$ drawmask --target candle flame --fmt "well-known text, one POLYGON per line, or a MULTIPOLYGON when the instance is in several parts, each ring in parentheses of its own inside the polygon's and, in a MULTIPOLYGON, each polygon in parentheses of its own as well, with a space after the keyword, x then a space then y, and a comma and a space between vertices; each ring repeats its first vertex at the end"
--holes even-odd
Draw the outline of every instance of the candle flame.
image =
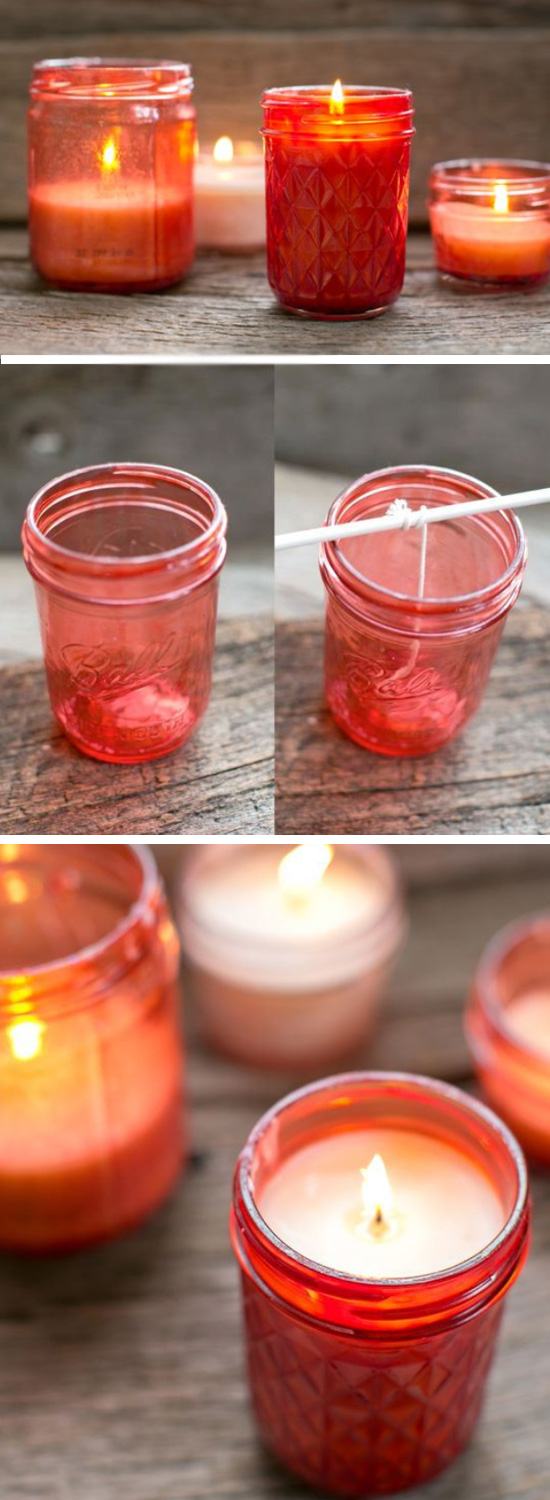
POLYGON ((316 842, 297 846, 283 857, 279 865, 278 878, 280 886, 285 896, 295 900, 307 900, 322 880, 333 858, 333 849, 329 844, 316 842))
POLYGON ((507 214, 509 206, 509 198, 507 188, 505 182, 498 182, 495 187, 493 205, 495 213, 507 214))
POLYGON ((106 173, 111 173, 120 170, 120 158, 115 138, 111 135, 104 143, 99 153, 99 160, 102 171, 106 173))
POLYGON ((344 93, 341 80, 337 79, 334 84, 332 90, 329 103, 329 110, 332 115, 342 115, 344 112, 344 93))
POLYGON ((45 1028, 43 1023, 35 1019, 27 1019, 15 1022, 7 1028, 7 1035, 13 1055, 18 1061, 30 1061, 41 1054, 42 1046, 42 1040, 45 1028))
POLYGON ((228 163, 232 162, 234 155, 234 148, 232 139, 228 136, 222 136, 216 142, 213 149, 213 159, 219 163, 228 163))
POLYGON ((367 1168, 361 1170, 362 1183, 361 1188, 363 1220, 371 1232, 389 1230, 394 1204, 394 1196, 383 1159, 379 1154, 375 1154, 367 1168))

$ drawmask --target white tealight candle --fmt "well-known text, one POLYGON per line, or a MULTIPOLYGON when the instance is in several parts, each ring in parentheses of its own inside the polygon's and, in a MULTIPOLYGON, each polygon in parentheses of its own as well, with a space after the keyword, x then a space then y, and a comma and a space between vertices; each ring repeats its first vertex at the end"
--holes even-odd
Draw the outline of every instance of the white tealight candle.
POLYGON ((491 1179, 476 1162, 451 1143, 413 1130, 371 1126, 329 1135, 297 1150, 281 1163, 259 1192, 258 1207, 265 1221, 283 1242, 309 1259, 337 1271, 368 1278, 389 1279, 432 1274, 462 1263, 486 1247, 502 1229, 506 1215, 491 1179))
POLYGON ((235 149, 230 137, 221 137, 216 143, 211 153, 199 153, 195 169, 195 215, 197 246, 235 252, 251 252, 265 245, 265 196, 263 155, 255 146, 243 143, 235 149))

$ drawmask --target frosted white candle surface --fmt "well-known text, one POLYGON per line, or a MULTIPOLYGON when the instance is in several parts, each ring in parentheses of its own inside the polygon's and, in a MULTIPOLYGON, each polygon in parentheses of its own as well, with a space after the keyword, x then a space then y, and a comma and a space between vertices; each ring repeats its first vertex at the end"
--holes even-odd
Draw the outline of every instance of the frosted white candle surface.
POLYGON ((265 188, 263 155, 253 146, 234 149, 230 138, 224 136, 216 144, 212 153, 199 153, 195 168, 195 223, 197 244, 205 248, 216 248, 229 251, 251 251, 261 248, 265 243, 265 188))
POLYGON ((234 847, 231 857, 198 869, 193 884, 193 910, 200 913, 201 921, 220 933, 242 934, 243 941, 313 940, 318 936, 343 934, 363 919, 367 925, 381 908, 386 897, 374 875, 357 859, 335 846, 332 861, 322 877, 302 899, 294 899, 285 892, 279 880, 279 866, 286 852, 285 847, 240 845, 234 847))
POLYGON ((502 1229, 507 1215, 490 1179, 476 1162, 449 1143, 416 1130, 370 1126, 328 1136, 295 1151, 256 1193, 258 1208, 266 1222, 287 1245, 324 1266, 353 1275, 379 1279, 410 1277, 433 1273, 457 1265, 484 1249, 502 1229), (394 1199, 387 1232, 370 1232, 364 1212, 363 1173, 376 1155, 382 1156, 394 1199))
POLYGON ((537 990, 519 995, 506 1007, 505 1016, 506 1023, 517 1039, 546 1057, 550 1064, 550 986, 547 990, 537 990))

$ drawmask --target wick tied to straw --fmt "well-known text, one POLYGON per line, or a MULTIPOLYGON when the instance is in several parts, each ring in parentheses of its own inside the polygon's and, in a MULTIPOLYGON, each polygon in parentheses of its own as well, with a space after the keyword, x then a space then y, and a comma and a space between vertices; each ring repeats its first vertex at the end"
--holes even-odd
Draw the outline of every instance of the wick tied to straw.
POLYGON ((399 518, 401 522, 401 528, 405 531, 415 528, 419 528, 421 532, 421 541, 418 588, 418 596, 421 600, 425 593, 428 528, 424 518, 427 513, 427 508, 424 504, 416 510, 412 510, 407 501, 402 498, 396 498, 389 506, 386 513, 390 516, 399 518))

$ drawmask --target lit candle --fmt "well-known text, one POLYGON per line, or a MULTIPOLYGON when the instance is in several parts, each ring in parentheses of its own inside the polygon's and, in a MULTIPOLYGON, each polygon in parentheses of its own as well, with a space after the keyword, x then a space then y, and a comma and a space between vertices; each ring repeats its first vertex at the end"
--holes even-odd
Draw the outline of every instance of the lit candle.
POLYGON ((412 97, 408 90, 343 86, 339 79, 332 87, 269 89, 263 96, 266 167, 267 249, 269 282, 280 301, 290 311, 326 318, 367 317, 382 312, 398 297, 404 279, 408 204, 410 148, 413 131, 412 97))
POLYGON ((382 851, 370 848, 332 847, 315 840, 288 850, 274 845, 203 846, 189 861, 183 887, 182 922, 184 950, 193 968, 194 985, 203 1027, 209 1040, 225 1052, 257 1066, 311 1068, 315 1061, 343 1057, 370 1033, 377 1003, 402 933, 402 912, 393 869, 382 851))
POLYGON ((441 163, 432 170, 430 219, 437 264, 441 272, 460 278, 498 283, 531 282, 544 281, 550 272, 550 169, 535 164, 491 163, 441 163))
POLYGON ((255 1127, 237 1165, 231 1221, 232 1242, 241 1270, 252 1401, 263 1439, 288 1468, 319 1491, 352 1496, 387 1494, 426 1482, 442 1471, 468 1442, 477 1421, 506 1293, 524 1265, 530 1234, 526 1168, 515 1140, 497 1118, 459 1091, 431 1080, 391 1074, 352 1074, 323 1081, 281 1100, 255 1127))
POLYGON ((215 248, 225 251, 253 251, 265 245, 265 216, 264 173, 262 153, 253 145, 243 142, 234 147, 232 140, 226 136, 217 140, 211 153, 199 152, 195 173, 196 227, 197 244, 206 248, 215 248))
POLYGON ((68 1249, 106 1238, 130 1228, 157 1206, 173 1186, 183 1163, 181 1055, 175 992, 178 949, 152 861, 146 854, 123 848, 1 845, 0 850, 0 944, 4 966, 0 978, 0 1246, 16 1250, 41 1251, 68 1249))
POLYGON ((194 115, 191 103, 192 78, 186 65, 69 61, 39 64, 33 75, 30 116, 29 222, 32 260, 40 274, 51 283, 69 288, 104 291, 158 290, 179 281, 190 266, 194 254, 193 195, 194 115))
POLYGON ((466 1018, 466 1031, 481 1082, 490 1102, 512 1127, 530 1156, 546 1165, 550 1164, 550 916, 542 914, 527 918, 497 934, 483 955, 476 974, 466 1018))

